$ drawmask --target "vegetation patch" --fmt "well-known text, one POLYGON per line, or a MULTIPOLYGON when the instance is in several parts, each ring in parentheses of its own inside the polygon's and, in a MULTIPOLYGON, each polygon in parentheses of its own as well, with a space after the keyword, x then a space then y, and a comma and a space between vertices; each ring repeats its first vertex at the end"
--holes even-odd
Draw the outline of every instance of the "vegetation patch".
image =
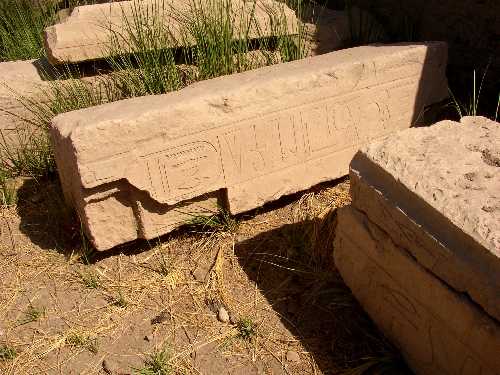
POLYGON ((12 347, 5 345, 0 345, 0 361, 6 361, 13 360, 17 355, 17 351, 12 347))

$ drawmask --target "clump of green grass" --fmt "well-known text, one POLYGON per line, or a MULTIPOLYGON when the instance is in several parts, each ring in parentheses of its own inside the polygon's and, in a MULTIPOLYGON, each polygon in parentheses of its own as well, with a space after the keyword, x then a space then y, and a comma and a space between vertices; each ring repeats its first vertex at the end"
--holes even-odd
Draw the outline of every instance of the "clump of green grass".
POLYGON ((99 347, 98 338, 93 338, 88 335, 84 334, 80 332, 72 332, 66 337, 65 341, 67 345, 72 347, 85 349, 94 354, 98 353, 99 347))
POLYGON ((257 332, 257 327, 255 323, 249 318, 242 318, 238 321, 237 325, 238 333, 238 337, 246 341, 250 341, 256 336, 257 332))
POLYGON ((129 304, 128 300, 126 299, 121 291, 120 290, 118 294, 113 300, 113 305, 114 305, 123 309, 126 308, 129 304))
POLYGON ((57 9, 55 2, 42 2, 38 4, 31 0, 5 0, 0 5, 0 61, 23 60, 38 58, 44 56, 43 43, 43 29, 54 22, 57 9))
POLYGON ((155 352, 150 355, 146 358, 144 367, 137 370, 137 374, 142 375, 168 375, 172 373, 172 369, 170 364, 171 356, 171 352, 165 348, 155 352))
POLYGON ((33 322, 37 321, 45 314, 45 310, 34 306, 30 303, 27 309, 24 313, 24 317, 18 320, 17 324, 18 326, 27 324, 33 322))
POLYGON ((79 275, 81 279, 84 286, 90 289, 98 289, 101 285, 101 283, 99 275, 94 272, 90 272, 84 273, 80 273, 79 275))
POLYGON ((17 352, 16 349, 10 346, 3 344, 5 345, 0 345, 0 361, 5 361, 12 360, 17 356, 17 352))
POLYGON ((15 186, 12 180, 8 174, 4 171, 0 169, 0 204, 3 206, 11 206, 16 204, 17 200, 17 191, 15 186))
POLYGON ((155 269, 156 272, 163 276, 167 276, 171 273, 172 266, 168 260, 162 252, 161 251, 159 257, 158 255, 157 265, 155 269))
POLYGON ((80 240, 81 238, 80 257, 81 261, 86 265, 90 265, 96 254, 95 250, 88 239, 84 231, 83 225, 80 220, 80 240))
POLYGON ((43 33, 45 28, 53 24, 57 21, 57 12, 66 7, 70 8, 78 5, 91 4, 98 0, 67 0, 62 2, 57 0, 43 0, 39 1, 27 0, 3 0, 0 4, 0 61, 9 61, 35 59, 43 57, 45 53, 43 46, 43 33))
POLYGON ((49 81, 47 87, 40 88, 37 97, 45 99, 39 100, 16 93, 18 101, 27 112, 27 116, 22 116, 12 113, 21 124, 17 128, 14 145, 2 135, 0 139, 0 167, 11 175, 16 176, 46 177, 54 175, 56 167, 49 135, 50 123, 56 115, 74 110, 95 106, 109 101, 120 100, 121 96, 115 97, 116 90, 111 87, 109 80, 104 77, 98 77, 92 80, 82 80, 79 72, 70 71, 69 68, 56 75, 58 79, 49 81))
POLYGON ((274 9, 267 9, 269 19, 268 20, 273 37, 265 37, 255 18, 255 2, 251 11, 246 16, 235 19, 231 12, 233 5, 231 0, 211 0, 207 1, 191 0, 190 6, 191 11, 184 21, 187 33, 182 44, 191 43, 195 46, 187 51, 186 60, 199 68, 200 79, 206 79, 248 70, 254 67, 252 54, 250 54, 254 47, 254 41, 258 39, 259 43, 258 47, 269 65, 275 62, 274 55, 268 52, 274 50, 279 53, 283 62, 299 59, 305 56, 305 50, 302 39, 303 29, 298 25, 299 37, 287 35, 287 20, 280 3, 274 9))
POLYGON ((190 226, 202 232, 217 233, 215 232, 224 233, 235 233, 239 227, 239 223, 237 219, 232 216, 227 210, 219 206, 217 210, 207 215, 197 214, 192 216, 187 223, 190 226))
MULTIPOLYGON (((463 101, 457 98, 451 90, 449 90, 450 95, 451 99, 451 103, 456 111, 459 117, 461 118, 465 116, 476 116, 481 115, 480 106, 479 107, 482 92, 485 81, 489 67, 489 63, 482 76, 480 83, 478 85, 476 70, 473 71, 473 75, 472 84, 471 90, 467 99, 463 101)), ((498 118, 498 113, 500 105, 500 91, 499 91, 496 108, 495 115, 491 118, 496 122, 498 118)))

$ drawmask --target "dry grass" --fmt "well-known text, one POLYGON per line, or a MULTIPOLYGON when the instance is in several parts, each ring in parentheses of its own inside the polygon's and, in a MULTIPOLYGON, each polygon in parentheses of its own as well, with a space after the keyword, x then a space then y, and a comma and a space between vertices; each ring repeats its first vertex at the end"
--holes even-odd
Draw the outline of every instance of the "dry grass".
POLYGON ((328 237, 335 220, 333 209, 349 203, 348 181, 335 186, 325 187, 288 199, 238 219, 239 224, 236 231, 220 230, 204 233, 182 230, 151 243, 137 242, 110 252, 94 254, 86 265, 79 256, 82 244, 70 236, 56 240, 50 237, 62 235, 47 218, 58 218, 57 214, 48 212, 58 206, 50 202, 55 194, 48 194, 36 203, 30 202, 28 192, 21 191, 18 208, 2 207, 0 262, 1 287, 0 293, 0 344, 18 354, 0 362, 0 374, 64 373, 101 374, 103 360, 110 361, 123 370, 149 374, 154 367, 155 359, 164 364, 165 373, 250 373, 319 374, 336 373, 365 363, 364 358, 382 358, 390 349, 356 303, 334 269, 321 266, 331 255, 331 242, 328 237), (45 312, 36 319, 21 326, 18 322, 32 305, 45 312), (230 312, 231 323, 220 323, 215 316, 221 304, 230 312), (302 360, 298 363, 286 362, 286 352, 295 350, 302 360))

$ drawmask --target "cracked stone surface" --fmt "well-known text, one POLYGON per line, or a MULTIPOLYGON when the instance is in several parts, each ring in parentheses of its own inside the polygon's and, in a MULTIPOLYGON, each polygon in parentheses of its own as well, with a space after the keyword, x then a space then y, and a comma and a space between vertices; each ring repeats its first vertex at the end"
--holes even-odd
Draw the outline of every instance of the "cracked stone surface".
POLYGON ((491 315, 500 321, 500 166, 500 125, 485 118, 466 117, 459 123, 446 121, 427 128, 410 129, 364 147, 355 157, 351 164, 351 190, 354 206, 393 236, 397 243, 407 249, 426 267, 459 291, 466 293, 491 315))

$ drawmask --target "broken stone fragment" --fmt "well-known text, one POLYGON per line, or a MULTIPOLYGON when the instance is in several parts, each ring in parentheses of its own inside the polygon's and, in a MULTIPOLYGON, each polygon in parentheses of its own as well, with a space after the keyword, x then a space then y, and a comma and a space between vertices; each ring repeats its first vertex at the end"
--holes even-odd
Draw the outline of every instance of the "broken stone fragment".
POLYGON ((385 335, 398 347, 417 374, 427 375, 442 374, 483 374, 498 375, 500 367, 500 252, 500 169, 494 161, 500 150, 500 124, 481 117, 464 117, 461 122, 444 121, 427 128, 408 129, 363 146, 351 162, 350 173, 352 205, 339 211, 334 246, 335 264, 347 285, 385 335))
POLYGON ((280 35, 296 35, 299 31, 297 19, 294 12, 283 3, 272 0, 257 0, 253 1, 235 0, 228 2, 221 1, 155 0, 131 0, 74 7, 70 15, 64 17, 62 22, 49 27, 45 30, 45 47, 48 58, 53 64, 72 63, 105 58, 120 49, 125 53, 135 52, 138 47, 131 40, 132 36, 140 31, 133 28, 147 19, 151 24, 148 29, 157 31, 161 24, 168 28, 169 37, 166 46, 174 48, 195 45, 196 41, 192 34, 190 21, 202 22, 200 12, 204 13, 203 17, 213 17, 217 19, 227 15, 234 21, 233 30, 234 38, 258 39, 280 35), (220 8, 225 4, 232 5, 227 10, 220 8))
POLYGON ((500 169, 490 156, 500 154, 500 124, 487 119, 466 117, 460 123, 445 121, 427 128, 410 129, 365 147, 356 155, 351 164, 351 190, 353 205, 392 236, 397 244, 407 249, 423 265, 458 291, 466 293, 500 322, 500 169))

